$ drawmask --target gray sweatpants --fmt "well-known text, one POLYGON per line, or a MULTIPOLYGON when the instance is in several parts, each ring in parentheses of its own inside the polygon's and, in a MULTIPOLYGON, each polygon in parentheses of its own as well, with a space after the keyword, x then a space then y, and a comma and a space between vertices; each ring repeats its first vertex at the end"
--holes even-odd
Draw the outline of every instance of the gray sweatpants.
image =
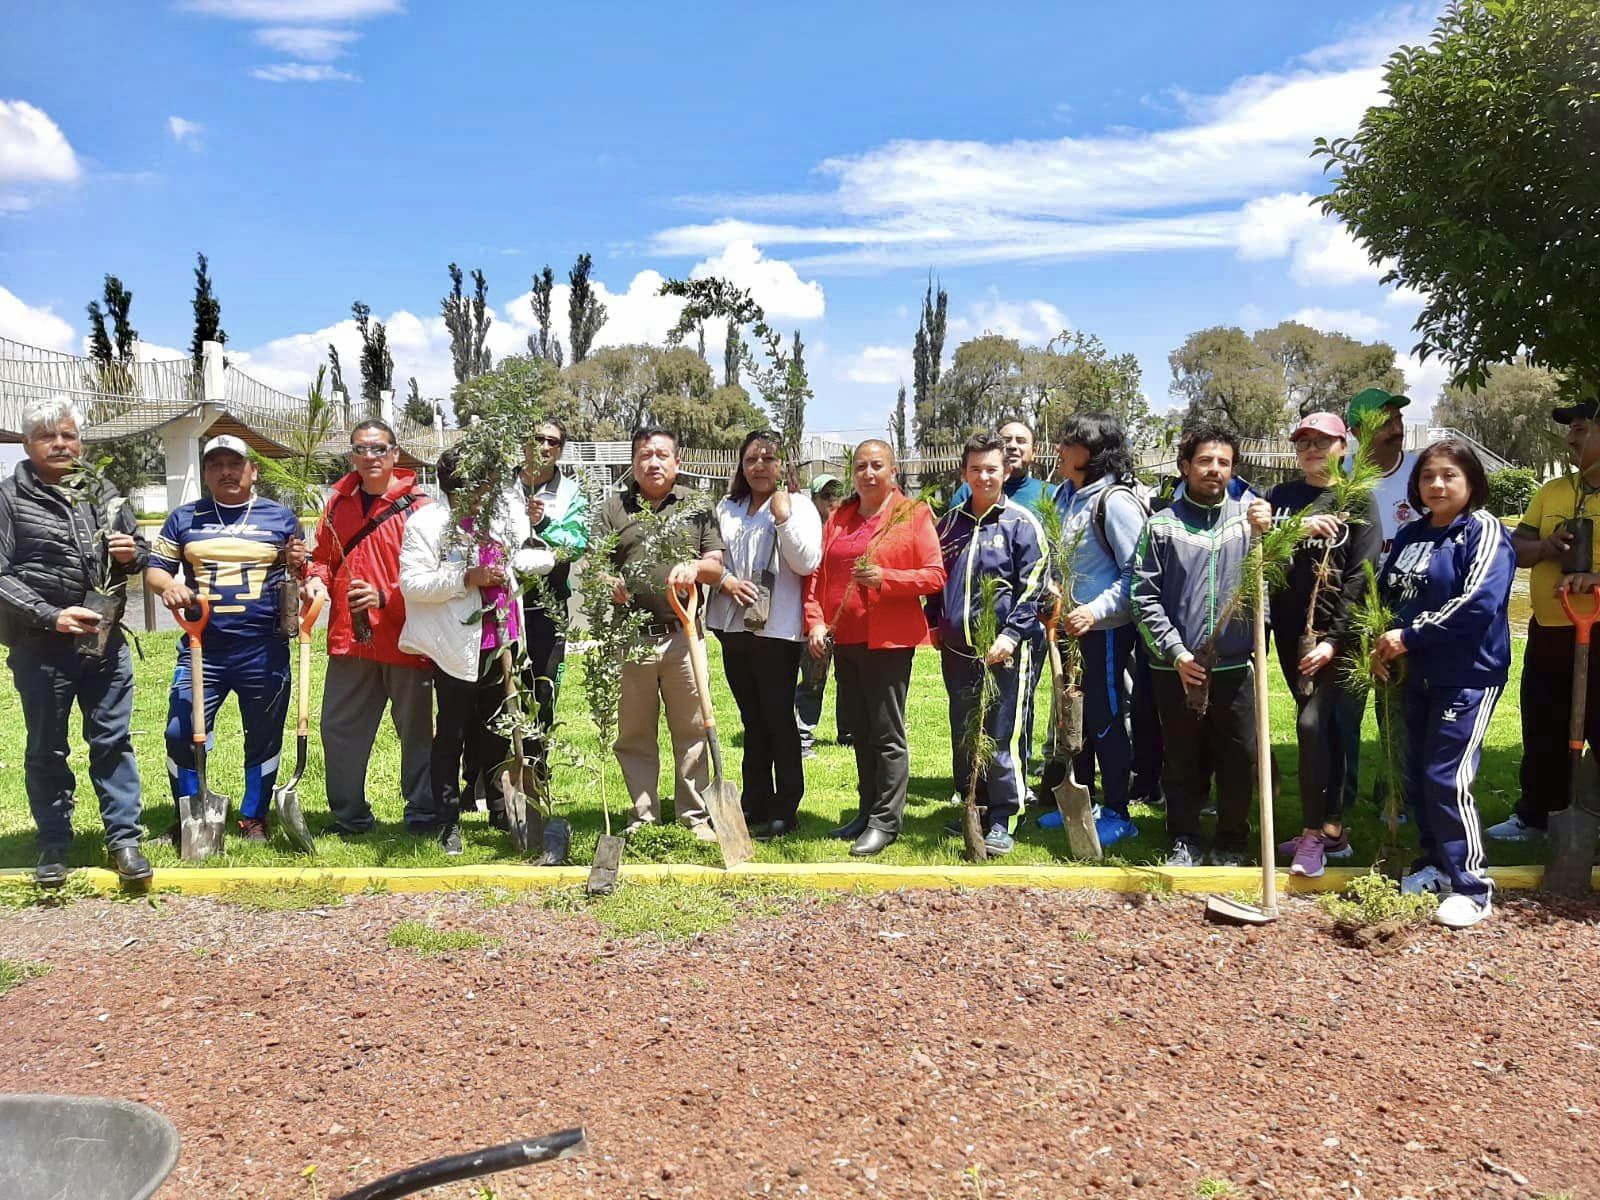
POLYGON ((387 704, 401 745, 401 781, 407 822, 427 823, 432 820, 433 806, 430 760, 433 731, 433 695, 431 671, 345 656, 330 656, 326 671, 321 716, 321 731, 329 808, 339 827, 352 832, 369 831, 376 823, 365 788, 371 749, 387 704))

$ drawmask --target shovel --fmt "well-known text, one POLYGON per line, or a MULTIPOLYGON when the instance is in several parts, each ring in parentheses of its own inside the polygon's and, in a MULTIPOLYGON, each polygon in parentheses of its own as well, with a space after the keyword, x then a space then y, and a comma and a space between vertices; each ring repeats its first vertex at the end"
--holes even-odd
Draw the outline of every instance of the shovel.
POLYGON ((754 857, 754 847, 748 831, 737 788, 724 778, 723 759, 716 727, 704 647, 699 636, 694 616, 698 605, 698 588, 691 589, 687 608, 673 587, 667 589, 668 598, 686 633, 689 643, 691 663, 713 769, 713 781, 704 795, 711 822, 726 868, 730 869, 754 857))
POLYGON ((1063 600, 1058 595, 1044 624, 1057 723, 1056 752, 1064 758, 1066 773, 1053 792, 1073 857, 1100 861, 1103 854, 1094 822, 1088 787, 1076 781, 1073 766, 1075 753, 1070 741, 1066 691, 1063 679, 1063 668, 1056 632, 1063 600))
POLYGON ((305 769, 307 758, 310 681, 310 662, 312 631, 326 602, 325 596, 317 595, 299 621, 298 630, 299 658, 297 680, 297 739, 295 768, 291 777, 274 789, 272 803, 280 826, 296 849, 308 854, 315 854, 315 847, 301 811, 297 789, 305 769))
POLYGON ((1592 628, 1600 614, 1600 586, 1590 592, 1594 605, 1588 613, 1580 616, 1572 606, 1567 589, 1557 592, 1564 610, 1575 629, 1575 642, 1569 727, 1569 749, 1572 759, 1566 809, 1550 814, 1549 829, 1551 859, 1543 880, 1543 889, 1559 895, 1580 896, 1590 893, 1600 819, 1593 807, 1600 807, 1594 794, 1592 761, 1584 757, 1588 673, 1592 628))
POLYGON ((195 593, 195 603, 200 615, 191 621, 184 610, 174 611, 175 619, 188 636, 191 660, 192 734, 197 780, 196 794, 180 797, 178 801, 180 852, 184 860, 199 861, 221 851, 224 841, 226 819, 230 804, 229 798, 209 790, 207 779, 207 740, 202 635, 209 621, 210 603, 205 594, 195 593))
POLYGON ((1253 664, 1255 695, 1257 778, 1260 824, 1260 855, 1262 867, 1262 904, 1258 906, 1216 895, 1208 897, 1206 904, 1206 919, 1232 924, 1264 925, 1278 918, 1273 800, 1270 744, 1266 636, 1266 589, 1264 577, 1259 584, 1259 593, 1254 609, 1254 643, 1253 664))
MULTIPOLYGON (((520 729, 518 725, 513 727, 512 740, 513 754, 501 772, 501 787, 510 835, 518 851, 526 855, 531 845, 536 844, 543 850, 543 819, 538 804, 529 798, 523 790, 527 769, 520 729), (530 831, 530 812, 537 829, 530 831)), ((517 690, 513 660, 509 647, 503 647, 500 652, 500 662, 504 680, 504 693, 508 707, 517 702, 517 690)))

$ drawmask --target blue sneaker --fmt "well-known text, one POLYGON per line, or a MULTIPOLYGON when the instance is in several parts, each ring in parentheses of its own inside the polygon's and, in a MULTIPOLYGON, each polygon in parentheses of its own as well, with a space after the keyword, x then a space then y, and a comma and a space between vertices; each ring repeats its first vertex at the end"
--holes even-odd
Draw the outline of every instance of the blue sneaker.
POLYGON ((995 824, 988 831, 984 839, 984 847, 989 856, 1000 856, 1010 853, 1014 848, 1015 843, 1013 838, 1004 825, 995 824))
POLYGON ((1063 827, 1063 817, 1059 810, 1053 808, 1040 816, 1037 823, 1041 828, 1050 829, 1058 829, 1063 827))
POLYGON ((1122 840, 1138 836, 1140 830, 1132 820, 1113 811, 1100 807, 1095 810, 1094 818, 1097 835, 1102 849, 1107 848, 1122 840))

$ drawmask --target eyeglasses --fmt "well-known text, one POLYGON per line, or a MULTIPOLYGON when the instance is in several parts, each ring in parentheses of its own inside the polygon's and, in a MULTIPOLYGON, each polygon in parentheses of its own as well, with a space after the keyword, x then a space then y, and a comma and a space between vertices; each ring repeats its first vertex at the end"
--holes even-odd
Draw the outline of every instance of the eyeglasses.
POLYGON ((1320 451, 1330 449, 1337 439, 1326 435, 1318 435, 1314 436, 1306 436, 1295 440, 1295 446, 1297 450, 1315 449, 1320 451))
POLYGON ((357 457, 365 457, 376 458, 381 457, 392 451, 395 447, 388 445, 362 444, 355 444, 350 447, 350 454, 357 457))
POLYGON ((544 446, 561 446, 564 440, 558 436, 536 435, 533 440, 539 445, 544 446))

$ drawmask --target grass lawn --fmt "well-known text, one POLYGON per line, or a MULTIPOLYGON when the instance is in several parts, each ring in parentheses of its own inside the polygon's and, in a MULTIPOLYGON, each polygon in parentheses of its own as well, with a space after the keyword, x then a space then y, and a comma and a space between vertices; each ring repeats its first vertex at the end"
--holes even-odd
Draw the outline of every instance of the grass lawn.
MULTIPOLYGON (((904 864, 941 864, 961 862, 961 840, 942 836, 941 826, 952 817, 948 717, 935 654, 918 652, 910 698, 911 774, 905 831, 880 861, 904 864)), ((583 764, 557 767, 558 812, 574 825, 573 862, 588 862, 603 822, 595 766, 604 758, 612 821, 619 830, 628 810, 613 757, 599 746, 584 711, 579 683, 582 658, 570 658, 560 709, 565 733, 583 764)), ((854 751, 834 744, 831 682, 816 758, 809 761, 801 833, 779 843, 758 846, 758 860, 807 862, 848 859, 847 844, 829 839, 826 832, 856 813, 854 751)), ((442 866, 451 863, 434 842, 404 832, 398 786, 398 744, 391 726, 385 722, 371 758, 369 794, 380 824, 375 832, 360 841, 318 837, 318 862, 325 865, 442 866)), ((145 788, 144 822, 151 831, 165 830, 175 821, 166 780, 164 741, 168 686, 176 656, 177 634, 143 635, 144 662, 137 662, 133 735, 145 788)), ((0 867, 32 866, 34 859, 33 829, 23 783, 24 727, 7 679, 0 725, 0 867)), ((1518 640, 1512 679, 1493 721, 1475 792, 1486 825, 1505 817, 1516 800, 1520 744, 1517 686, 1522 642, 1518 640)), ((1272 675, 1272 740, 1284 783, 1276 812, 1280 838, 1298 831, 1300 813, 1294 740, 1294 708, 1274 665, 1272 675)), ((684 831, 671 826, 642 832, 628 846, 631 861, 720 862, 715 846, 698 843, 684 831)), ((242 742, 237 705, 230 700, 220 716, 210 766, 211 787, 237 799, 242 781, 242 742)), ((104 861, 101 828, 80 741, 71 758, 79 782, 72 864, 96 865, 104 861)), ((321 746, 315 727, 323 659, 314 657, 313 720, 309 762, 299 795, 314 833, 326 820, 321 746)), ((463 820, 464 855, 456 863, 482 863, 514 855, 509 836, 489 829, 484 814, 476 813, 463 820)), ((724 682, 718 644, 708 646, 730 777, 737 781, 742 742, 735 706, 724 682)), ((1009 863, 1052 863, 1070 858, 1063 832, 1041 830, 1030 821, 1021 830, 1009 863)), ((226 852, 211 863, 256 866, 305 864, 278 834, 268 846, 250 846, 230 834, 226 852)), ((1165 846, 1162 813, 1134 808, 1142 836, 1115 847, 1121 860, 1142 865, 1160 860, 1165 846)), ((1365 799, 1349 822, 1358 864, 1370 861, 1380 842, 1377 810, 1365 799)), ((1542 861, 1543 846, 1488 843, 1491 863, 1542 861)), ((165 841, 150 841, 146 851, 159 867, 179 867, 177 852, 165 841)), ((1376 730, 1369 712, 1364 759, 1376 754, 1376 730)), ((284 745, 284 772, 293 766, 292 714, 284 745)), ((671 761, 663 724, 662 761, 669 777, 671 761)), ((1041 685, 1040 730, 1045 724, 1047 685, 1041 685)), ((663 796, 671 797, 671 777, 663 779, 663 796)), ((1370 772, 1363 780, 1363 795, 1370 797, 1370 772)))

